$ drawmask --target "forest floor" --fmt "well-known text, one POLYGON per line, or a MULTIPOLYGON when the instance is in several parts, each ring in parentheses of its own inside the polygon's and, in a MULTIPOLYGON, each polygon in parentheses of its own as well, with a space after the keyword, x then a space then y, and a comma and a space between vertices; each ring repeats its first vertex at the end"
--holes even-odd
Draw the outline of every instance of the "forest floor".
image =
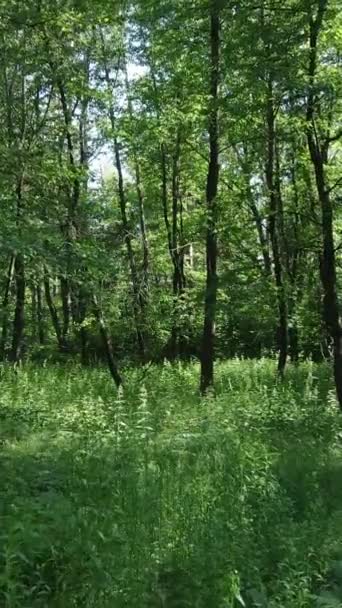
POLYGON ((0 404, 0 606, 6 608, 73 608, 227 607, 292 608, 342 606, 342 464, 341 421, 335 403, 328 366, 306 364, 289 368, 284 385, 275 383, 275 363, 265 360, 253 362, 230 361, 217 365, 217 399, 198 399, 198 365, 152 367, 143 380, 141 370, 127 370, 125 390, 117 395, 105 369, 83 369, 76 365, 37 367, 27 365, 17 371, 2 369, 0 404))

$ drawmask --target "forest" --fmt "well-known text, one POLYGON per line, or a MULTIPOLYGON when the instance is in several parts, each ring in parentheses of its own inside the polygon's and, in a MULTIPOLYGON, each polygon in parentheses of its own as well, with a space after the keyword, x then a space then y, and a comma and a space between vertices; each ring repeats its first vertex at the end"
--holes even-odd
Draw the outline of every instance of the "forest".
POLYGON ((334 608, 342 606, 342 63, 342 7, 339 0, 0 0, 0 608, 334 608))

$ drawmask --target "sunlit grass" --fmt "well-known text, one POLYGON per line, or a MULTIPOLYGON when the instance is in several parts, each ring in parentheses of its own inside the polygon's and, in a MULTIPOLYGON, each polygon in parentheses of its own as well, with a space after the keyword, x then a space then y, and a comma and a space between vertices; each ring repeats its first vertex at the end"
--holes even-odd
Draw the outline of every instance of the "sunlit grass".
POLYGON ((275 363, 267 360, 255 362, 235 360, 217 365, 217 397, 200 400, 198 393, 198 366, 166 365, 149 369, 145 374, 140 370, 127 370, 125 389, 117 394, 105 369, 83 369, 77 366, 36 368, 31 365, 18 370, 3 369, 0 400, 1 434, 0 470, 1 482, 1 541, 0 606, 11 608, 63 607, 76 606, 89 608, 171 606, 256 606, 294 608, 319 605, 313 597, 326 591, 339 593, 328 572, 333 560, 340 560, 338 535, 342 533, 342 465, 339 440, 340 423, 327 367, 307 364, 289 369, 285 384, 275 383, 275 363))

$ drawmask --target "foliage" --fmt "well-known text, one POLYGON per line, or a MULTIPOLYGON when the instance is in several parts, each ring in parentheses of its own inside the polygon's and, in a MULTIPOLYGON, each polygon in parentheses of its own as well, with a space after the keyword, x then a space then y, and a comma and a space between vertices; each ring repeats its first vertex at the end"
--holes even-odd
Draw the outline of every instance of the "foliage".
POLYGON ((0 465, 2 486, 0 560, 0 604, 5 608, 71 606, 102 608, 112 606, 235 606, 279 608, 305 608, 338 604, 342 550, 340 423, 336 416, 329 369, 324 365, 307 364, 289 369, 286 383, 274 384, 274 362, 265 360, 254 362, 235 360, 217 366, 217 399, 200 400, 197 394, 197 365, 165 365, 148 369, 142 382, 141 370, 126 370, 127 385, 116 394, 103 368, 83 369, 76 365, 2 368, 0 405, 1 425, 0 465))

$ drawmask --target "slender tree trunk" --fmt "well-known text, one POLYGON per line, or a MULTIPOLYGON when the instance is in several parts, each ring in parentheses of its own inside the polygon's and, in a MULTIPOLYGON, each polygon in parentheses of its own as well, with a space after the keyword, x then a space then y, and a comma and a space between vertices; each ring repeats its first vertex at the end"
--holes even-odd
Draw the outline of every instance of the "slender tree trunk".
POLYGON ((297 184, 296 169, 296 155, 294 149, 291 166, 291 179, 293 192, 294 206, 294 224, 293 228, 294 248, 289 254, 289 265, 288 272, 291 292, 288 299, 289 317, 291 321, 291 325, 289 328, 289 351, 291 362, 297 363, 299 359, 299 331, 296 316, 296 307, 303 289, 299 284, 300 280, 298 276, 298 269, 300 253, 298 248, 299 236, 299 196, 297 184))
MULTIPOLYGON (((80 324, 80 315, 78 310, 80 299, 79 289, 77 285, 72 284, 70 276, 70 269, 72 264, 73 246, 80 236, 79 231, 79 223, 78 212, 82 188, 81 179, 79 175, 79 168, 77 164, 77 155, 72 134, 72 115, 68 105, 66 88, 60 77, 56 78, 59 93, 65 128, 65 133, 70 171, 72 178, 72 183, 69 196, 69 202, 67 228, 66 235, 66 243, 68 247, 68 261, 69 277, 61 281, 61 291, 63 311, 63 326, 61 327, 58 320, 58 316, 53 314, 53 309, 49 306, 55 328, 58 341, 62 350, 67 350, 67 337, 70 321, 70 311, 75 323, 80 324), (58 331, 62 333, 58 339, 56 318, 58 322, 58 331)), ((87 152, 86 145, 85 128, 87 108, 88 101, 86 100, 82 105, 80 124, 80 166, 83 170, 87 168, 87 152)), ((81 357, 83 361, 85 357, 84 348, 86 348, 86 341, 84 338, 85 330, 81 330, 81 357)), ((89 66, 86 58, 86 65, 87 73, 89 76, 89 66)), ((56 73, 55 63, 51 62, 52 69, 56 73)))
POLYGON ((280 211, 279 206, 280 202, 279 197, 279 186, 277 187, 275 175, 275 148, 276 144, 275 121, 275 116, 273 94, 273 85, 271 77, 268 84, 267 117, 267 151, 266 178, 269 196, 270 211, 269 222, 269 228, 273 259, 274 273, 277 297, 279 326, 278 331, 279 352, 278 363, 278 372, 280 377, 283 378, 288 354, 288 313, 287 308, 286 293, 279 235, 279 217, 280 211))
MULTIPOLYGON (((115 119, 114 106, 110 104, 108 113, 111 126, 113 133, 113 145, 115 164, 118 177, 118 192, 121 217, 131 277, 133 296, 133 310, 137 340, 138 347, 140 356, 143 361, 145 360, 145 338, 143 329, 144 321, 144 298, 139 286, 138 274, 135 261, 130 226, 127 214, 126 194, 125 192, 123 174, 120 148, 120 144, 115 133, 116 122, 115 119)), ((109 68, 107 62, 105 42, 101 31, 101 40, 105 77, 108 89, 112 94, 112 88, 109 68)))
POLYGON ((339 303, 337 291, 336 261, 334 239, 333 208, 325 170, 325 165, 327 161, 327 142, 320 141, 315 121, 317 101, 315 91, 315 85, 317 66, 317 48, 319 35, 322 27, 325 11, 327 7, 327 0, 318 0, 316 17, 310 17, 310 46, 309 77, 310 85, 307 108, 307 139, 310 156, 314 170, 318 196, 321 208, 322 228, 322 252, 320 258, 320 273, 323 290, 323 314, 326 325, 333 342, 334 370, 334 376, 337 395, 340 408, 342 409, 342 329, 339 311, 339 303))
POLYGON ((62 302, 63 322, 61 330, 62 334, 63 340, 66 344, 67 341, 70 323, 70 291, 69 282, 67 278, 61 276, 60 278, 61 298, 62 302))
POLYGON ((21 361, 22 353, 25 318, 25 293, 26 289, 25 276, 25 268, 23 255, 18 253, 15 259, 14 272, 16 291, 16 301, 13 325, 12 346, 10 356, 10 360, 15 363, 21 361))
POLYGON ((42 347, 45 343, 44 319, 43 305, 42 300, 42 292, 41 287, 39 282, 36 287, 37 310, 37 318, 38 332, 39 342, 42 347))
POLYGON ((49 278, 46 269, 45 271, 44 278, 44 282, 45 296, 54 329, 56 336, 59 348, 61 352, 65 352, 67 349, 67 345, 64 339, 61 325, 59 321, 58 314, 51 294, 49 278))
POLYGON ((184 346, 179 321, 180 311, 179 309, 186 285, 184 270, 183 226, 182 219, 182 211, 180 197, 180 147, 181 145, 180 134, 178 131, 176 141, 176 149, 173 157, 172 178, 172 226, 171 235, 172 249, 170 253, 173 266, 173 297, 174 301, 173 308, 173 323, 171 335, 171 343, 170 347, 172 359, 182 355, 183 347, 184 346))
POLYGON ((261 250, 263 258, 263 262, 265 273, 269 277, 272 273, 272 267, 267 238, 265 234, 261 216, 254 200, 251 190, 249 185, 247 193, 248 194, 249 204, 254 221, 257 231, 261 250))
POLYGON ((32 333, 31 335, 33 344, 35 344, 37 337, 37 305, 36 288, 34 282, 31 286, 31 321, 32 333))
POLYGON ((125 241, 128 257, 132 282, 133 296, 133 309, 135 321, 137 339, 140 355, 143 361, 145 358, 145 341, 141 325, 142 325, 141 319, 144 308, 144 302, 139 287, 138 276, 135 262, 129 223, 126 208, 126 197, 124 189, 124 185, 122 167, 119 143, 115 136, 114 141, 114 147, 115 159, 118 176, 118 187, 120 207, 125 241))
POLYGON ((339 404, 342 410, 342 330, 339 312, 339 305, 337 289, 336 263, 333 230, 333 210, 328 189, 325 183, 324 169, 323 164, 319 156, 315 156, 314 164, 315 170, 317 188, 321 205, 322 217, 322 231, 323 249, 320 261, 320 275, 324 293, 323 298, 323 312, 326 325, 333 342, 334 366, 334 377, 339 404))
POLYGON ((248 147, 245 142, 243 145, 243 157, 237 148, 235 148, 238 159, 239 159, 241 168, 244 174, 246 186, 246 197, 257 232, 260 247, 263 258, 263 264, 266 276, 272 276, 272 266, 267 235, 267 229, 263 224, 263 220, 252 191, 251 184, 252 172, 250 166, 248 152, 248 147))
POLYGON ((13 254, 11 257, 7 274, 5 288, 2 305, 2 327, 0 347, 0 359, 2 362, 5 358, 7 342, 8 330, 8 311, 10 292, 13 279, 15 262, 15 257, 13 254))
POLYGON ((200 389, 202 394, 206 393, 208 389, 214 386, 214 357, 215 327, 217 292, 218 283, 217 270, 217 205, 216 200, 219 180, 218 111, 219 70, 220 52, 220 31, 219 8, 218 0, 212 0, 211 4, 210 27, 210 63, 211 81, 210 85, 211 105, 209 113, 209 136, 210 156, 207 180, 206 198, 207 214, 206 259, 206 267, 207 271, 206 282, 203 337, 202 341, 200 389))
POLYGON ((100 331, 104 346, 106 354, 107 362, 110 373, 115 384, 119 388, 122 384, 122 378, 119 372, 115 359, 113 347, 111 337, 106 324, 101 308, 99 304, 96 296, 93 296, 93 304, 94 314, 97 321, 99 325, 100 331))
MULTIPOLYGON (((144 297, 145 303, 148 298, 149 284, 149 248, 147 230, 146 226, 144 194, 141 177, 141 170, 136 147, 133 141, 133 160, 135 176, 135 182, 138 205, 140 230, 142 240, 143 262, 142 271, 143 269, 143 285, 144 297)), ((125 76, 126 90, 128 102, 128 111, 131 122, 133 125, 133 110, 130 92, 130 88, 127 71, 127 67, 125 67, 125 76)))
MULTIPOLYGON (((18 253, 15 258, 14 267, 14 275, 16 300, 13 324, 12 345, 10 355, 10 360, 15 363, 20 361, 22 354, 25 319, 25 295, 26 291, 25 270, 25 263, 23 253, 18 253)), ((19 237, 21 234, 21 226, 20 226, 23 209, 22 191, 23 183, 23 176, 22 174, 18 180, 16 191, 17 201, 17 225, 19 237)))
POLYGON ((137 158, 136 154, 134 155, 135 173, 136 185, 138 204, 139 213, 140 229, 142 238, 143 250, 143 272, 144 282, 145 300, 149 299, 148 298, 149 284, 149 249, 147 233, 145 214, 144 205, 144 198, 140 172, 140 167, 137 158))
MULTIPOLYGON (((179 165, 180 159, 180 149, 181 137, 180 128, 177 131, 175 151, 172 164, 172 217, 170 222, 169 213, 168 174, 168 165, 167 150, 164 142, 161 142, 160 147, 161 187, 161 197, 164 221, 166 230, 168 248, 173 271, 172 281, 173 291, 173 313, 171 334, 165 349, 167 356, 173 359, 182 354, 183 348, 183 340, 181 335, 178 321, 180 301, 183 295, 186 284, 186 280, 184 270, 184 249, 182 241, 183 234, 182 213, 182 208, 180 200, 179 191, 180 169, 179 165)), ((160 111, 158 99, 158 89, 155 75, 154 64, 150 57, 150 65, 151 75, 155 97, 156 112, 158 121, 160 122, 160 111)))

